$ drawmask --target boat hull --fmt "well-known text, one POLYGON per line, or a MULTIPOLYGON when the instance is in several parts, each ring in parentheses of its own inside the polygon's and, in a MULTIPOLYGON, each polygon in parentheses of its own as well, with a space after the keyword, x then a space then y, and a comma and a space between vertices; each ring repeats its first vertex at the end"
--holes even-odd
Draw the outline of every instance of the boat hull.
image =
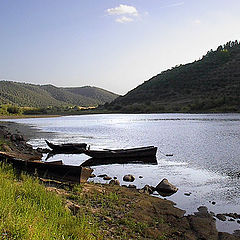
POLYGON ((45 140, 45 141, 50 148, 51 148, 54 153, 73 153, 71 152, 78 153, 83 153, 84 150, 86 150, 87 144, 85 143, 70 143, 57 145, 49 142, 50 141, 45 140))
POLYGON ((135 148, 129 149, 124 149, 108 150, 104 150, 100 151, 96 150, 85 150, 84 153, 89 156, 93 158, 98 158, 102 159, 107 158, 127 158, 152 157, 156 156, 157 148, 157 147, 150 146, 150 147, 135 148))
POLYGON ((65 182, 69 182, 78 183, 86 182, 90 176, 93 170, 88 168, 85 168, 81 166, 77 166, 65 165, 61 164, 61 161, 57 161, 52 163, 50 162, 31 161, 27 161, 10 157, 6 156, 6 155, 1 153, 0 155, 0 159, 5 162, 10 163, 15 168, 18 173, 20 173, 23 171, 36 176, 44 178, 57 180, 65 182))

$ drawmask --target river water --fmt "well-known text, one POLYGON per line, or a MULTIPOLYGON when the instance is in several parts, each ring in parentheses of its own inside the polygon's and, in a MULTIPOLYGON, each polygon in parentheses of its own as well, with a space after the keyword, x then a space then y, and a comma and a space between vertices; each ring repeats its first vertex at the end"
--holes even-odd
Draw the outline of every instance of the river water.
MULTIPOLYGON (((123 165, 118 164, 93 167, 95 174, 107 174, 112 177, 116 176, 122 184, 127 184, 122 181, 122 177, 126 174, 133 174, 136 178, 134 184, 140 188, 147 184, 155 186, 165 177, 180 189, 177 193, 167 198, 177 203, 177 207, 186 210, 187 214, 195 212, 199 206, 203 205, 215 213, 226 213, 235 212, 240 213, 240 118, 240 114, 121 114, 68 116, 55 118, 17 119, 12 121, 31 125, 45 132, 53 132, 51 140, 56 143, 77 142, 84 142, 91 145, 91 149, 118 148, 126 148, 153 145, 158 147, 157 157, 158 165, 127 164, 123 165), (173 157, 166 157, 165 154, 173 154, 173 157), (191 192, 190 196, 183 195, 191 192)), ((61 159, 67 164, 79 165, 90 157, 82 155, 56 155, 52 160, 61 159)), ((223 222, 217 221, 218 230, 232 232, 240 227, 238 223, 229 221, 223 222)), ((35 147, 46 147, 44 139, 30 139, 31 144, 35 147)), ((107 182, 95 177, 94 182, 107 182)))

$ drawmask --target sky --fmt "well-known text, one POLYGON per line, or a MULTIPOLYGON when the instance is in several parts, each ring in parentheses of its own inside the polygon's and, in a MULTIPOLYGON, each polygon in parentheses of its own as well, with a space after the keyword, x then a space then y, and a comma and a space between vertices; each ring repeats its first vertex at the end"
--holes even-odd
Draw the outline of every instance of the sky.
POLYGON ((93 86, 100 87, 119 94, 125 94, 140 84, 163 71, 180 64, 188 63, 199 59, 211 49, 215 49, 220 45, 232 40, 240 40, 240 0, 107 0, 0 0, 0 79, 37 84, 52 84, 56 86, 93 86))

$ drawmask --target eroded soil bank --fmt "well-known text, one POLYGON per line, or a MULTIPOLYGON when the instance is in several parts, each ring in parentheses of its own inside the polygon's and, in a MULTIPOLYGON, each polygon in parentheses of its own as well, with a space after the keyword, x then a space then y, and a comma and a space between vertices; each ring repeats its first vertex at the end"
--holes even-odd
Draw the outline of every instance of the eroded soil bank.
MULTIPOLYGON (((214 240, 235 239, 240 239, 236 232, 235 236, 228 233, 222 233, 217 231, 214 217, 205 210, 200 214, 184 216, 185 211, 175 207, 173 202, 155 197, 142 193, 135 189, 106 184, 87 183, 82 185, 71 186, 71 187, 53 182, 45 181, 44 183, 49 191, 55 192, 62 200, 68 209, 74 214, 84 214, 92 219, 88 224, 97 224, 100 232, 104 235, 104 239, 194 239, 210 239, 214 240)), ((36 134, 48 134, 42 133, 25 125, 4 122, 0 124, 1 151, 7 152, 19 158, 27 160, 37 160, 41 158, 41 153, 32 149, 32 147, 26 143, 27 138, 30 138, 36 134)))

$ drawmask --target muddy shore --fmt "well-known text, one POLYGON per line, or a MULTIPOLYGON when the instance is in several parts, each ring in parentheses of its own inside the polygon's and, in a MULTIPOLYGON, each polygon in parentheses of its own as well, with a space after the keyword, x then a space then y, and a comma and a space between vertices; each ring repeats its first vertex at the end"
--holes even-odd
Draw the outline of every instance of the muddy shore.
MULTIPOLYGON (((91 183, 82 185, 81 198, 85 199, 81 205, 75 200, 79 198, 72 196, 72 192, 54 187, 48 187, 48 191, 53 191, 60 195, 64 195, 67 199, 66 203, 68 207, 74 214, 81 209, 85 209, 86 213, 91 214, 99 223, 104 220, 104 224, 101 224, 101 231, 105 233, 107 239, 125 239, 119 237, 123 232, 127 233, 130 239, 217 239, 221 240, 228 239, 240 239, 236 232, 234 236, 228 233, 222 233, 217 231, 214 217, 204 208, 200 208, 198 213, 194 215, 184 216, 185 211, 174 207, 174 203, 170 201, 151 196, 149 194, 141 193, 138 190, 134 189, 106 184, 95 184, 91 183), (91 199, 97 195, 101 195, 106 204, 101 205, 91 199), (105 199, 103 195, 110 196, 114 193, 118 197, 109 205, 107 202, 113 199, 105 199), (140 231, 136 226, 143 229, 140 231)), ((2 147, 2 151, 8 151, 15 152, 16 156, 27 159, 32 159, 36 157, 40 158, 41 154, 29 146, 26 141, 32 138, 48 138, 52 133, 42 132, 27 125, 4 121, 0 123, 0 138, 7 140, 2 147), (16 136, 22 136, 22 139, 16 139, 16 136)))

